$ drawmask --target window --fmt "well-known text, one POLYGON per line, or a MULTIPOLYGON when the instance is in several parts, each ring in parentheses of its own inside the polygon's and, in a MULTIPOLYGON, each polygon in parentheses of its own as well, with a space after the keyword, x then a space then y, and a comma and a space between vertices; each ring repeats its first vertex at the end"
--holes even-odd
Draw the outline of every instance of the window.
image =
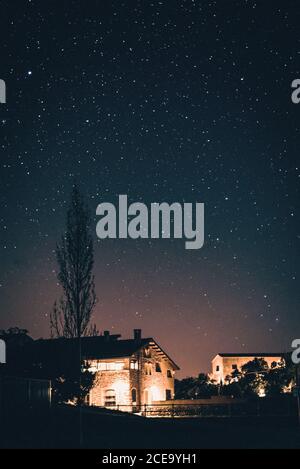
POLYGON ((168 378, 172 378, 172 374, 171 370, 168 369, 167 372, 167 376, 168 378))
POLYGON ((232 364, 232 368, 233 370, 237 370, 237 365, 236 364, 232 364))
POLYGON ((216 371, 217 373, 220 369, 219 365, 217 365, 216 367, 216 371))
POLYGON ((172 394, 170 389, 166 389, 166 400, 171 400, 172 398, 172 394))
POLYGON ((135 388, 133 388, 131 393, 132 395, 132 404, 136 404, 137 400, 137 392, 135 388))
POLYGON ((89 393, 85 396, 84 400, 85 404, 89 406, 91 401, 90 398, 90 393, 89 393))
POLYGON ((151 352, 150 348, 146 347, 144 350, 144 356, 148 358, 152 357, 151 356, 151 352))
POLYGON ((97 365, 97 370, 100 371, 115 371, 122 370, 124 367, 124 362, 99 362, 97 365))
POLYGON ((103 404, 107 407, 115 406, 116 404, 116 395, 115 390, 111 389, 109 389, 105 391, 105 404, 103 404))
POLYGON ((123 369, 124 367, 124 363, 122 362, 109 362, 111 363, 107 363, 107 370, 113 371, 117 371, 123 369))
POLYGON ((160 363, 156 362, 155 368, 156 370, 156 372, 161 372, 161 370, 160 363))
POLYGON ((150 363, 145 363, 145 374, 148 375, 152 375, 152 364, 150 363))
POLYGON ((116 364, 116 370, 122 370, 124 367, 124 362, 116 362, 115 366, 116 364))
POLYGON ((137 360, 131 360, 130 364, 130 368, 134 370, 138 370, 139 369, 138 362, 137 360))

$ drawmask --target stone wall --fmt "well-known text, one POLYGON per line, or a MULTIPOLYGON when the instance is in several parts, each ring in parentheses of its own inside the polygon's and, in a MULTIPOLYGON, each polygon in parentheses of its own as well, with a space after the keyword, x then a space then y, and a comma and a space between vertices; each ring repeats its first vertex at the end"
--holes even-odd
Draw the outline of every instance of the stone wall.
POLYGON ((152 347, 148 348, 141 348, 141 350, 129 358, 104 360, 92 361, 89 366, 93 367, 100 363, 107 363, 122 362, 124 366, 122 370, 115 371, 111 370, 100 371, 96 372, 96 380, 93 389, 90 391, 89 400, 90 405, 101 406, 105 406, 107 393, 110 393, 111 400, 113 393, 108 390, 115 391, 115 400, 116 406, 125 406, 120 410, 126 410, 131 411, 133 407, 151 403, 157 401, 165 401, 168 397, 174 399, 174 373, 173 366, 170 361, 164 358, 155 351, 152 347), (136 402, 132 401, 133 393, 133 388, 136 392, 136 402), (133 361, 137 363, 137 369, 132 365, 133 361), (157 371, 157 363, 161 371, 157 371), (170 391, 167 397, 166 389, 170 391))
POLYGON ((166 359, 160 356, 154 349, 150 347, 150 356, 145 356, 144 350, 141 351, 142 355, 141 359, 142 363, 142 370, 140 392, 142 404, 150 404, 155 401, 163 401, 167 399, 166 390, 170 390, 170 396, 172 400, 174 397, 174 372, 172 364, 166 359), (156 364, 159 364, 161 371, 156 371, 156 364), (168 377, 167 371, 170 371, 172 377, 168 377), (149 373, 151 369, 151 375, 149 373))
MULTIPOLYGON (((124 362, 124 367, 122 370, 114 371, 110 370, 104 371, 100 371, 96 373, 96 379, 95 384, 90 393, 90 405, 103 406, 105 405, 105 400, 106 392, 110 390, 114 390, 116 398, 116 405, 128 405, 131 403, 130 396, 131 392, 130 387, 130 382, 129 359, 127 358, 122 360, 118 359, 118 362, 124 362)), ((114 362, 114 360, 100 360, 103 362, 114 362)))

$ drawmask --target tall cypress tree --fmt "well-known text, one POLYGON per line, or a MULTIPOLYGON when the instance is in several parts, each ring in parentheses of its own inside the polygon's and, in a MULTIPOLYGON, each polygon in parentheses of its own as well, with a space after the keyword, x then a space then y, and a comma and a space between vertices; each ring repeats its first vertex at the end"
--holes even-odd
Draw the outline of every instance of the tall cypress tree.
POLYGON ((63 294, 58 302, 55 302, 50 318, 51 335, 54 337, 79 338, 87 335, 95 335, 96 331, 95 326, 91 326, 90 322, 93 309, 97 300, 95 292, 93 269, 94 262, 92 237, 89 230, 90 226, 90 213, 81 193, 75 184, 72 191, 71 202, 67 214, 67 221, 66 230, 56 248, 56 257, 59 268, 58 275, 58 279, 63 291, 63 294))

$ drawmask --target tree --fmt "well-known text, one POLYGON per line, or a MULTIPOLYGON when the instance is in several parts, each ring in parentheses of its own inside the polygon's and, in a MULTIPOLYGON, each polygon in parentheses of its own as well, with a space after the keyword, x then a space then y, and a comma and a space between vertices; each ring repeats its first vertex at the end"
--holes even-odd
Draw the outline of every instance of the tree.
POLYGON ((52 384, 52 401, 55 403, 62 403, 71 402, 77 404, 82 404, 86 396, 95 383, 96 375, 89 370, 90 363, 84 363, 79 372, 77 359, 78 349, 78 339, 69 339, 60 338, 51 341, 41 339, 35 342, 33 347, 28 347, 27 352, 27 361, 29 364, 29 373, 37 378, 50 379, 52 384))
POLYGON ((290 354, 286 354, 285 358, 280 363, 275 366, 272 364, 269 372, 266 377, 267 382, 266 391, 266 395, 274 397, 286 392, 290 392, 295 383, 296 372, 295 365, 292 363, 290 354))
POLYGON ((95 333, 95 326, 90 327, 90 321, 93 309, 97 301, 95 291, 93 268, 94 261, 93 256, 93 243, 92 238, 89 232, 90 220, 90 216, 89 211, 77 187, 73 187, 70 207, 67 214, 67 226, 66 231, 56 249, 56 256, 59 268, 58 277, 59 282, 63 290, 63 294, 58 303, 55 302, 50 318, 51 333, 52 337, 78 338, 95 333))
POLYGON ((198 377, 190 377, 180 380, 175 380, 175 397, 179 399, 188 399, 207 398, 214 395, 218 395, 218 388, 206 373, 199 373, 198 377))
POLYGON ((11 327, 6 330, 2 329, 0 331, 0 338, 4 338, 6 342, 21 343, 27 342, 29 340, 33 340, 29 337, 28 332, 28 330, 19 328, 20 327, 14 326, 16 327, 11 327))
POLYGON ((229 396, 233 398, 241 398, 243 393, 239 382, 237 381, 232 381, 222 387, 221 392, 222 395, 225 396, 229 396))
POLYGON ((30 344, 34 340, 28 335, 28 331, 26 329, 22 329, 18 327, 11 327, 6 330, 0 329, 0 339, 4 339, 6 346, 6 355, 7 359, 5 364, 0 364, 0 370, 1 374, 12 375, 22 375, 24 362, 23 360, 24 356, 24 350, 26 349, 26 345, 30 344))
POLYGON ((227 383, 222 390, 222 394, 227 395, 231 395, 235 397, 246 397, 265 396, 276 397, 283 393, 290 392, 295 384, 295 365, 292 363, 290 354, 286 354, 282 360, 278 363, 274 361, 269 367, 266 361, 262 358, 256 358, 253 360, 248 362, 241 367, 241 370, 234 370, 230 376, 228 376, 227 383))
POLYGON ((81 350, 81 337, 98 334, 96 326, 90 324, 91 316, 97 300, 95 292, 93 269, 94 262, 92 237, 89 231, 90 225, 90 214, 86 204, 76 184, 72 189, 71 202, 67 214, 66 230, 56 248, 56 257, 59 268, 58 279, 63 292, 59 302, 55 301, 50 317, 51 337, 63 337, 67 339, 77 339, 77 345, 78 359, 75 352, 71 359, 72 361, 66 369, 62 370, 57 376, 56 382, 60 388, 56 390, 60 396, 73 394, 75 400, 78 404, 82 403, 93 384, 92 373, 89 380, 87 368, 82 367, 81 350), (62 387, 68 392, 64 393, 62 387))
POLYGON ((230 388, 222 392, 225 394, 231 393, 236 396, 250 397, 261 396, 265 394, 267 385, 267 379, 266 377, 269 371, 268 363, 262 358, 254 358, 254 360, 249 361, 242 366, 240 371, 235 370, 232 374, 229 383, 230 388))

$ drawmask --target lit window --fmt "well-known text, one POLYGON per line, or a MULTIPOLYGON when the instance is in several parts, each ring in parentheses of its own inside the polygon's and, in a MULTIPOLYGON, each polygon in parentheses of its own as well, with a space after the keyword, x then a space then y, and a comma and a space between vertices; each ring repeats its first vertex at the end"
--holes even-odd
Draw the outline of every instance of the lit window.
POLYGON ((124 367, 124 362, 116 362, 116 370, 122 370, 124 367))
POLYGON ((98 363, 98 369, 99 371, 103 371, 107 369, 107 364, 105 362, 102 362, 98 363))
POLYGON ((139 366, 138 368, 138 364, 137 360, 131 360, 130 364, 130 368, 134 370, 138 370, 139 366))
POLYGON ((108 366, 107 369, 110 370, 115 371, 122 370, 124 367, 124 363, 122 362, 111 362, 107 364, 109 365, 108 366))
POLYGON ((124 367, 124 362, 99 362, 97 367, 98 369, 98 371, 115 371, 122 370, 124 367))
POLYGON ((145 374, 148 375, 152 375, 152 364, 150 363, 146 363, 145 366, 145 374))
POLYGON ((116 395, 115 390, 111 389, 109 389, 105 391, 105 404, 103 404, 107 407, 115 406, 116 404, 116 395))

